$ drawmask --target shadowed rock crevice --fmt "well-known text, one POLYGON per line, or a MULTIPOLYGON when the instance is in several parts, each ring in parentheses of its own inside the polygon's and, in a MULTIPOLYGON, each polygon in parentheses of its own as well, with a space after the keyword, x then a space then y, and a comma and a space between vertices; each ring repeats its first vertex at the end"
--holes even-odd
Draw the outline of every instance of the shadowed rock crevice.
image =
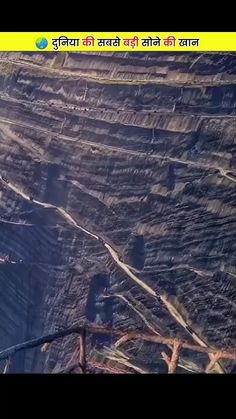
MULTIPOLYGON (((92 278, 88 296, 86 308, 86 318, 91 322, 98 323, 96 324, 112 327, 113 323, 113 308, 112 299, 104 298, 107 294, 109 287, 109 277, 104 274, 97 274, 92 278)), ((111 341, 111 336, 106 336, 101 335, 92 337, 92 346, 100 347, 105 345, 109 345, 111 341)))

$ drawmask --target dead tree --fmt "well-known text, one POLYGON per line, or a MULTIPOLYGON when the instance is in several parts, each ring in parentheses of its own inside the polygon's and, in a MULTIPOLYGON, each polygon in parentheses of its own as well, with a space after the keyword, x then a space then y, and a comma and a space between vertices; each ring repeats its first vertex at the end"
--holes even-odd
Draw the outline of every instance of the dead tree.
POLYGON ((168 373, 172 374, 176 372, 177 367, 180 354, 182 349, 188 349, 192 351, 209 354, 211 355, 211 360, 205 371, 206 373, 210 372, 216 363, 221 359, 236 360, 236 349, 204 347, 177 339, 163 337, 155 334, 149 334, 135 331, 129 332, 122 330, 112 329, 91 324, 83 327, 75 326, 50 334, 15 345, 0 352, 0 360, 7 359, 4 371, 4 373, 9 372, 10 364, 10 358, 17 352, 43 345, 52 342, 57 339, 73 334, 78 334, 80 337, 79 360, 72 365, 67 367, 65 370, 70 371, 78 366, 80 369, 82 374, 86 374, 86 365, 91 365, 91 361, 86 361, 86 333, 95 334, 112 335, 120 338, 120 342, 124 343, 133 340, 141 340, 169 346, 173 347, 171 358, 164 351, 162 354, 164 360, 168 366, 168 373))

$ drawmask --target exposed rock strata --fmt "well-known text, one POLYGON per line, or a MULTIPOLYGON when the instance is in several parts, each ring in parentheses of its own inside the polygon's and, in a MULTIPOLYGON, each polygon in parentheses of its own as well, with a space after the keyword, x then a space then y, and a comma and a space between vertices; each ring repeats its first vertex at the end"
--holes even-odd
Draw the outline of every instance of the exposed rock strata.
MULTIPOLYGON (((0 254, 9 254, 13 263, 0 262, 0 349, 19 342, 84 320, 130 329, 152 329, 161 334, 192 339, 188 332, 177 322, 160 299, 155 299, 128 276, 112 258, 102 241, 108 243, 141 280, 173 305, 193 331, 207 344, 222 346, 236 346, 236 249, 235 240, 236 218, 236 116, 235 112, 236 90, 236 61, 235 54, 88 54, 51 54, 1 53, 0 58, 0 174, 22 192, 38 201, 62 208, 81 226, 99 237, 100 241, 75 227, 53 207, 45 208, 17 193, 2 180, 0 186, 0 254)), ((46 354, 37 349, 26 352, 15 358, 12 369, 17 372, 56 372, 67 365, 78 345, 78 337, 68 337, 53 344, 46 354)), ((163 349, 151 344, 137 342, 119 348, 145 370, 156 371, 165 369, 160 353, 163 349)), ((194 355, 186 351, 181 364, 199 371, 209 362, 205 355, 194 355)), ((116 341, 89 337, 90 354, 99 358, 104 345, 109 346, 116 341)), ((224 362, 225 371, 231 371, 234 365, 224 362)))

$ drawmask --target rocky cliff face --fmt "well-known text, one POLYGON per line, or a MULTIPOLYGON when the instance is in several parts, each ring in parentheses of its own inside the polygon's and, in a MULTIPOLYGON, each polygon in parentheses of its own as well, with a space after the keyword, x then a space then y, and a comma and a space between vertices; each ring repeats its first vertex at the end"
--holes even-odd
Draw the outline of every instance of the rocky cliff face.
MULTIPOLYGON (((42 53, 38 54, 2 53, 0 57, 0 212, 0 349, 36 336, 85 321, 133 330, 151 330, 162 335, 179 337, 203 344, 231 347, 236 345, 236 247, 235 242, 236 220, 236 112, 236 54, 194 54, 140 53, 92 54, 42 53), (10 261, 4 260, 4 255, 10 255, 10 261)), ((78 337, 71 336, 52 344, 48 352, 42 354, 39 349, 26 351, 15 357, 12 367, 13 372, 57 372, 68 364, 78 345, 78 337)), ((149 343, 133 342, 118 348, 136 365, 146 371, 166 371, 160 354, 163 349, 149 343)), ((113 348, 115 341, 102 336, 96 339, 89 337, 89 356, 106 359, 107 347, 113 348)), ((201 371, 210 359, 184 351, 179 372, 188 370, 201 371)), ((226 362, 220 366, 226 371, 232 371, 234 365, 226 362)))

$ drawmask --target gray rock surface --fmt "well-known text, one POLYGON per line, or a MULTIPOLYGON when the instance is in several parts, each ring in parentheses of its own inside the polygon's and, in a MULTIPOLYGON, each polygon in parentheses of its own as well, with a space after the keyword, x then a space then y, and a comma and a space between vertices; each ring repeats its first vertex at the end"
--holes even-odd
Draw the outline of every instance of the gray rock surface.
MULTIPOLYGON (((222 347, 236 346, 236 246, 235 242, 236 222, 236 107, 236 54, 116 53, 112 54, 60 53, 0 53, 0 174, 3 178, 0 183, 0 349, 45 333, 86 321, 131 330, 154 330, 158 333, 222 347), (128 266, 128 272, 116 261, 116 257, 128 266), (105 243, 111 246, 116 255, 112 255, 105 243), (10 255, 10 263, 1 255, 10 255), (194 332, 194 337, 186 329, 186 325, 194 332)), ((12 372, 56 372, 67 366, 78 346, 78 337, 71 336, 53 343, 45 354, 38 349, 26 351, 16 356, 12 366, 12 372)), ((166 371, 160 354, 164 347, 133 341, 119 348, 133 363, 146 371, 166 371)), ((113 347, 115 340, 89 336, 89 355, 104 361, 107 355, 105 347, 113 347)), ((184 351, 181 361, 189 370, 202 371, 209 361, 208 357, 184 351)), ((226 362, 221 364, 226 372, 233 371, 234 365, 226 362)))

